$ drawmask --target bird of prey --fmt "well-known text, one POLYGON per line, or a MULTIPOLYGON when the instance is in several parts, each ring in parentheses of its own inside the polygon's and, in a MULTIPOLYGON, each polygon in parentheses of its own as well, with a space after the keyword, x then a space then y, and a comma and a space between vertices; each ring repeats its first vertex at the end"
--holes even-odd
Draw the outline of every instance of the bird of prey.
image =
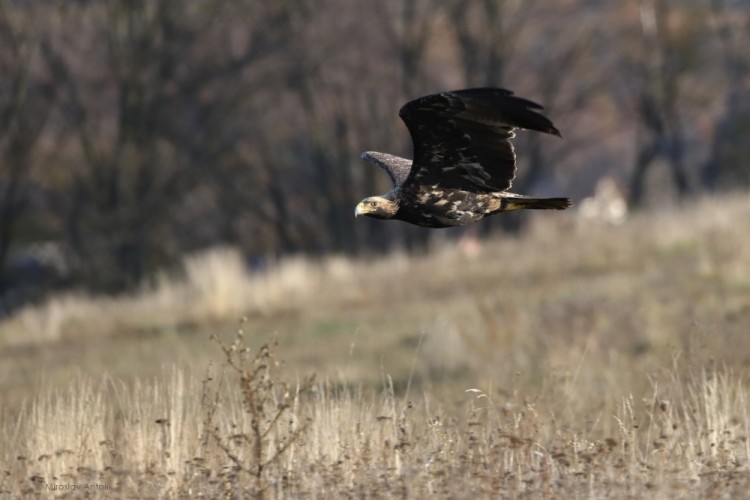
POLYGON ((497 88, 475 88, 428 95, 409 102, 401 108, 399 114, 409 130, 414 146, 414 159, 410 160, 385 153, 369 151, 361 154, 362 159, 375 163, 387 172, 394 188, 384 195, 365 198, 356 206, 355 216, 363 215, 380 219, 394 219, 429 228, 458 226, 477 221, 485 216, 518 209, 548 209, 563 210, 572 205, 568 198, 536 198, 507 192, 516 173, 516 157, 511 141, 517 128, 539 131, 560 136, 552 122, 538 111, 544 109, 534 102, 514 96, 511 91, 497 88))

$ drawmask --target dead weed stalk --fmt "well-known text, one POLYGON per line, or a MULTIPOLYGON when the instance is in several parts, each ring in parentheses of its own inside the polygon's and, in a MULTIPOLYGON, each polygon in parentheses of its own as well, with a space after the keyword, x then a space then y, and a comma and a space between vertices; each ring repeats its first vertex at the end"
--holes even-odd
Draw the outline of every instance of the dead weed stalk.
POLYGON ((284 489, 292 484, 294 477, 292 466, 294 446, 301 440, 311 424, 309 416, 302 421, 297 413, 300 396, 312 388, 315 376, 310 376, 294 386, 278 379, 274 369, 281 365, 274 355, 278 346, 276 341, 263 345, 255 351, 245 345, 244 333, 240 327, 230 345, 217 337, 212 335, 212 340, 219 344, 225 356, 221 368, 222 376, 215 382, 209 374, 203 382, 202 404, 204 409, 204 437, 202 443, 206 456, 210 453, 212 442, 233 465, 222 469, 224 491, 232 496, 245 489, 254 497, 264 497, 270 489, 284 489), (238 380, 241 397, 243 422, 230 422, 228 426, 218 422, 218 415, 226 412, 217 411, 225 402, 226 392, 222 386, 234 377, 238 380))

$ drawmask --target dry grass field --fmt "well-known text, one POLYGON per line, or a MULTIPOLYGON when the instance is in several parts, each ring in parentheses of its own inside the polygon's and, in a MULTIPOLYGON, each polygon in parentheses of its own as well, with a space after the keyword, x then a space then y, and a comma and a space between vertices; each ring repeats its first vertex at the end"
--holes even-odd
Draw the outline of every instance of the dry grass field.
POLYGON ((249 273, 233 249, 220 249, 186 259, 183 271, 156 277, 135 295, 115 299, 69 294, 19 312, 0 324, 0 496, 306 498, 357 497, 458 498, 545 497, 743 498, 750 488, 750 200, 747 194, 719 199, 707 198, 687 207, 640 213, 619 225, 579 221, 571 214, 537 214, 522 237, 485 241, 477 253, 467 255, 444 243, 418 258, 398 254, 366 261, 290 259, 270 265, 265 272, 249 273))

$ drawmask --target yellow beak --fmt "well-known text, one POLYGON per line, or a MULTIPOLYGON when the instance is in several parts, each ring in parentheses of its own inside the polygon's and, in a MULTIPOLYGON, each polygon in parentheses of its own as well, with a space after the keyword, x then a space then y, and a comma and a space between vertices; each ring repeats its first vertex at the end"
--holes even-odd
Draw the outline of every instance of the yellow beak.
POLYGON ((355 211, 355 218, 361 215, 363 215, 367 213, 367 211, 366 206, 362 203, 361 202, 356 206, 355 211))

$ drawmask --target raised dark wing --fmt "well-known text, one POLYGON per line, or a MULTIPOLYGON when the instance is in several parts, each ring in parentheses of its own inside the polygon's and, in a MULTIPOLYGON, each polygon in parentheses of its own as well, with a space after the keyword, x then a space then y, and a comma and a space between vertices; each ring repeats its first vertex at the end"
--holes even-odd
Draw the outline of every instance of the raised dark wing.
POLYGON ((414 158, 407 184, 434 185, 471 191, 503 191, 510 188, 516 169, 514 149, 510 141, 516 128, 522 128, 560 135, 550 120, 535 110, 543 109, 539 104, 513 96, 511 91, 494 88, 477 88, 441 93, 427 96, 411 101, 402 107, 399 114, 409 129, 414 145, 414 158))
POLYGON ((365 160, 373 163, 384 169, 388 174, 395 188, 399 186, 406 180, 411 169, 412 161, 407 159, 385 153, 370 151, 361 153, 361 158, 365 160))

